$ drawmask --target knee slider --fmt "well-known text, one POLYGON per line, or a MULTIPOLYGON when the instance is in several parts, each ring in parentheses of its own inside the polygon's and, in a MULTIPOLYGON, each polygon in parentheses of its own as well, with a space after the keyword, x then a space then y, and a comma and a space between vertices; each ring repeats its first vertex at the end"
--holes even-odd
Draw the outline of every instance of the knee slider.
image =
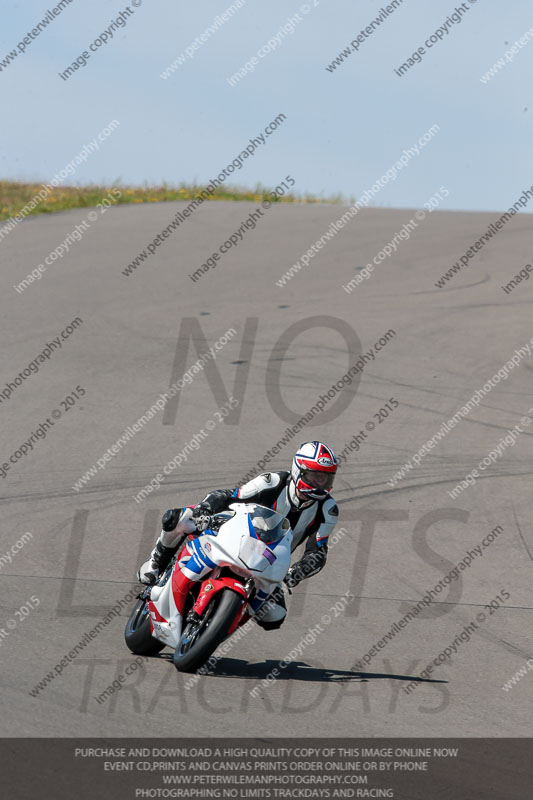
POLYGON ((176 509, 170 509, 165 512, 162 518, 162 527, 165 532, 170 532, 174 531, 177 526, 180 517, 182 512, 181 508, 176 509))

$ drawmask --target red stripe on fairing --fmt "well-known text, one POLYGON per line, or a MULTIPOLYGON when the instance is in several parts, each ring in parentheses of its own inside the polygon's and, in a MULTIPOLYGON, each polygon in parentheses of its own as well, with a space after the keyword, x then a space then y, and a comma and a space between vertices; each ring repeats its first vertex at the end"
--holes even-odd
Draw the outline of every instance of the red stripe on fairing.
POLYGON ((174 599, 178 612, 183 615, 186 599, 190 586, 195 583, 195 582, 182 573, 177 564, 172 573, 171 585, 174 599))
POLYGON ((161 615, 158 611, 154 604, 150 599, 148 602, 148 606, 151 619, 152 617, 158 622, 167 622, 167 620, 163 617, 161 615))
POLYGON ((189 534, 182 549, 178 555, 178 562, 181 562, 184 558, 192 556, 192 552, 189 545, 196 537, 198 535, 194 532, 189 534))

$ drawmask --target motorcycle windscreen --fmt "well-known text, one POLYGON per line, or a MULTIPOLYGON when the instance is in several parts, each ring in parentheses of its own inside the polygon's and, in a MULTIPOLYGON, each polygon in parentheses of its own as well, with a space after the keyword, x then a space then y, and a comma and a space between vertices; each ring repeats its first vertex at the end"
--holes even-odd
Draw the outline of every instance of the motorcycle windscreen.
POLYGON ((252 572, 263 572, 277 560, 275 555, 264 543, 257 539, 250 536, 244 535, 241 540, 239 551, 239 557, 242 563, 252 572))
POLYGON ((257 538, 266 544, 270 545, 282 538, 287 532, 290 526, 288 520, 272 509, 256 505, 254 510, 249 514, 249 527, 251 535, 257 538))

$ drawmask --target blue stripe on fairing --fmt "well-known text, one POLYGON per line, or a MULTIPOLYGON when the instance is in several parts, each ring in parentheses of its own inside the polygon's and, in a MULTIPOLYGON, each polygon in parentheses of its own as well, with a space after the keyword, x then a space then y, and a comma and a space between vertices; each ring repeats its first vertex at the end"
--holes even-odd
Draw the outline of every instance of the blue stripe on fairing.
POLYGON ((217 566, 201 549, 200 539, 195 539, 190 546, 191 546, 194 552, 194 556, 198 561, 203 562, 204 566, 208 566, 213 569, 217 566))
POLYGON ((239 493, 239 488, 236 488, 232 494, 231 496, 234 497, 238 497, 239 493))
MULTIPOLYGON (((258 539, 259 538, 252 524, 250 516, 248 516, 248 522, 250 534, 253 538, 258 539)), ((268 548, 273 549, 284 539, 285 533, 279 539, 268 543, 268 548)))
POLYGON ((194 573, 199 574, 205 569, 205 565, 202 564, 197 560, 196 555, 192 555, 185 563, 182 563, 182 567, 187 569, 194 573))
POLYGON ((273 550, 284 538, 284 536, 273 542, 268 543, 268 547, 273 550))
POLYGON ((249 530, 250 534, 253 538, 258 539, 257 533, 256 532, 251 521, 251 517, 249 515, 248 518, 248 522, 249 530))

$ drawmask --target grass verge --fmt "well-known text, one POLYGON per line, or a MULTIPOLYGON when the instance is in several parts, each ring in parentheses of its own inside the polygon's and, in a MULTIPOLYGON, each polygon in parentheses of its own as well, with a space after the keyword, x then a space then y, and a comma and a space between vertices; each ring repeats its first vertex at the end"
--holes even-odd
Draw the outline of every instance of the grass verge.
MULTIPOLYGON (((205 187, 200 185, 182 184, 176 187, 166 185, 137 187, 118 184, 111 186, 100 185, 78 186, 61 186, 50 190, 45 197, 37 197, 45 189, 45 184, 0 181, 0 220, 7 220, 19 214, 24 217, 32 215, 85 207, 94 207, 114 188, 119 188, 122 194, 116 204, 148 203, 182 200, 191 200, 205 187), (33 207, 28 209, 30 203, 33 207)), ((253 190, 229 186, 217 186, 209 201, 249 201, 258 202, 269 197, 270 189, 259 185, 253 190)), ((287 194, 276 201, 284 203, 342 203, 342 196, 327 197, 319 197, 309 194, 287 194)))

